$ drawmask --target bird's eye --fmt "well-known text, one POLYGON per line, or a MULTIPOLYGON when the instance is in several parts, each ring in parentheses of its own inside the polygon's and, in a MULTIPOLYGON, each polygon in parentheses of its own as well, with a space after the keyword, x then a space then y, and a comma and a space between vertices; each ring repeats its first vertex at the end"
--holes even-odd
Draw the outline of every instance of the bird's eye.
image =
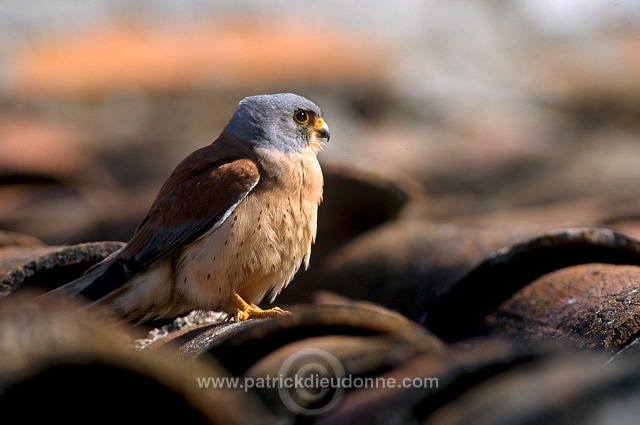
POLYGON ((294 113, 294 119, 298 124, 305 125, 309 123, 310 119, 310 115, 307 111, 301 110, 299 110, 294 113))

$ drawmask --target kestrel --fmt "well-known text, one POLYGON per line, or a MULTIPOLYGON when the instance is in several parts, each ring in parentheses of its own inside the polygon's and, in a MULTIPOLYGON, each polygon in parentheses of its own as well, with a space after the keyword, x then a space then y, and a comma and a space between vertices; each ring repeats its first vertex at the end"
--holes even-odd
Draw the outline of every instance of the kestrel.
POLYGON ((173 317, 194 309, 225 311, 239 320, 280 315, 286 312, 278 308, 263 310, 256 306, 268 292, 272 302, 303 264, 308 267, 311 248, 316 236, 318 206, 322 199, 323 177, 316 155, 331 135, 319 107, 304 97, 289 93, 248 97, 241 101, 232 117, 218 138, 211 144, 195 151, 183 160, 164 183, 148 213, 126 245, 86 272, 84 276, 59 288, 53 292, 77 295, 109 306, 126 319, 143 321, 148 319, 173 317))

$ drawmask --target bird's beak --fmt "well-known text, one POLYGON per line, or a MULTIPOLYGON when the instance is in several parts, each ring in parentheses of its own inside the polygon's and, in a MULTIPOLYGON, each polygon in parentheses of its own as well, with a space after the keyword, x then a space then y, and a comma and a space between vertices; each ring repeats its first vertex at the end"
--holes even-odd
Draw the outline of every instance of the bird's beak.
POLYGON ((315 123, 312 129, 318 139, 325 143, 329 141, 330 137, 330 132, 329 128, 323 118, 319 117, 315 123))

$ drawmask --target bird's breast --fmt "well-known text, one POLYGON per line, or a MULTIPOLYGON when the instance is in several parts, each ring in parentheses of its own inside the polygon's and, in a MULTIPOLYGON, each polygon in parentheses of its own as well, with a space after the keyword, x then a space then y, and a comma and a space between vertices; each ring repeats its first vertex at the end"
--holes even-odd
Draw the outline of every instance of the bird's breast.
POLYGON ((291 280, 302 264, 308 265, 312 243, 315 239, 317 226, 317 209, 322 197, 323 176, 315 155, 287 155, 270 153, 260 165, 270 171, 261 173, 260 181, 217 230, 187 247, 182 256, 181 265, 176 276, 176 283, 182 287, 186 297, 210 300, 211 308, 224 308, 232 292, 238 292, 245 300, 258 303, 269 290, 274 298, 291 280))

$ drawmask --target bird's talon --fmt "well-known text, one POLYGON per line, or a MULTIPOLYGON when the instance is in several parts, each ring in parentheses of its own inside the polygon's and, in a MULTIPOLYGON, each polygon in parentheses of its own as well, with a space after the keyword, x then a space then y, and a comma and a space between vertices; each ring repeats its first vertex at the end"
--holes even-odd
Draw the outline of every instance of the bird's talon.
POLYGON ((290 314, 291 313, 280 308, 276 307, 270 309, 264 310, 254 304, 249 304, 237 294, 234 294, 234 298, 237 308, 234 315, 235 321, 238 322, 251 319, 266 318, 272 318, 290 314))
POLYGON ((258 307, 251 307, 248 309, 237 309, 234 317, 237 322, 251 319, 272 318, 278 317, 291 314, 290 312, 281 309, 277 307, 265 310, 258 307))

